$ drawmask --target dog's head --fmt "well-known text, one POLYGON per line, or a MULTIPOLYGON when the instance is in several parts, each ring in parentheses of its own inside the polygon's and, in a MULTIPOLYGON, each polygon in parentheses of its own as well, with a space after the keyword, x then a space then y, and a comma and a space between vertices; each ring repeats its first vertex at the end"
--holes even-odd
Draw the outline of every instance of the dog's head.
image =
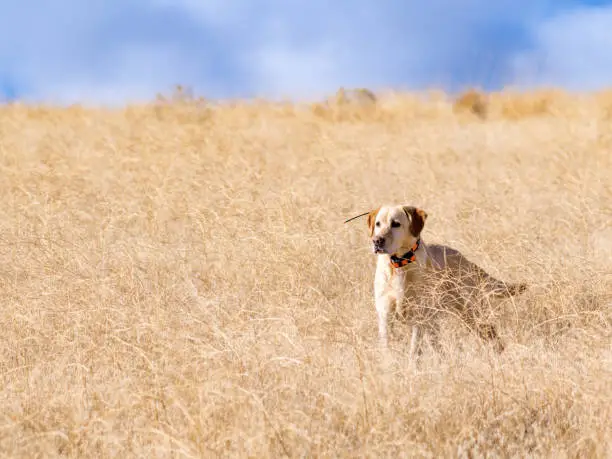
POLYGON ((403 248, 408 248, 412 247, 420 235, 428 215, 424 210, 411 206, 384 206, 370 212, 367 219, 372 245, 373 252, 376 254, 387 254, 391 255, 395 254, 403 248))

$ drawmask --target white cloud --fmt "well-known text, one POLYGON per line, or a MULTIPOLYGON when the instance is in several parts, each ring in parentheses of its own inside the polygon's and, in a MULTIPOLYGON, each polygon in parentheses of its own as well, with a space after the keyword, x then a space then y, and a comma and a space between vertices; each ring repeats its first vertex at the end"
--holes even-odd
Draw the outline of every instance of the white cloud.
POLYGON ((281 44, 257 50, 244 62, 252 68, 252 79, 255 83, 257 95, 280 99, 285 97, 304 98, 318 98, 338 88, 338 83, 344 81, 344 72, 339 70, 337 61, 334 61, 334 52, 323 47, 306 50, 301 50, 297 53, 292 49, 281 44))
POLYGON ((222 88, 208 70, 214 68, 210 53, 199 46, 204 36, 201 25, 193 24, 181 11, 173 12, 153 6, 147 1, 132 2, 110 1, 106 3, 94 0, 87 4, 76 0, 65 0, 59 2, 35 4, 41 2, 12 2, 0 7, 4 14, 0 18, 0 76, 4 75, 19 90, 23 99, 64 103, 83 101, 87 102, 120 103, 127 100, 151 99, 159 92, 169 92, 175 84, 186 81, 206 92, 217 92, 222 88), (31 9, 35 9, 38 14, 31 14, 31 9))
POLYGON ((44 74, 40 74, 40 79, 31 79, 39 90, 25 99, 58 103, 80 101, 101 101, 107 104, 122 104, 125 100, 138 101, 152 100, 160 92, 167 92, 171 85, 185 79, 193 81, 197 79, 197 73, 192 58, 181 53, 181 49, 161 46, 157 47, 138 45, 130 45, 117 51, 113 54, 103 75, 81 69, 75 72, 67 73, 56 79, 46 80, 44 74))
POLYGON ((551 11, 530 0, 467 0, 395 1, 380 3, 363 0, 348 2, 317 0, 306 2, 285 2, 278 0, 88 0, 60 0, 53 2, 0 0, 0 82, 9 81, 25 99, 61 102, 115 103, 152 98, 159 92, 168 93, 176 83, 192 87, 195 93, 211 97, 249 96, 288 97, 317 97, 334 92, 339 86, 363 86, 375 89, 387 86, 416 88, 444 85, 451 88, 472 84, 501 84, 511 76, 516 83, 527 84, 558 82, 566 86, 602 83, 610 79, 611 57, 606 51, 612 40, 606 31, 611 21, 608 9, 591 13, 579 10, 541 22, 551 11), (535 34, 536 48, 526 53, 523 42, 530 30, 535 34), (495 63, 482 58, 486 55, 496 57, 495 63), (534 72, 543 61, 545 65, 540 73, 534 72))
MULTIPOLYGON (((287 96, 312 98, 331 93, 341 86, 365 86, 375 90, 386 86, 419 88, 463 82, 464 75, 458 75, 461 66, 474 69, 470 78, 483 80, 490 75, 490 69, 483 65, 473 65, 473 60, 481 60, 490 45, 495 46, 495 25, 528 22, 538 13, 527 4, 518 11, 514 2, 502 0, 491 6, 487 0, 467 0, 461 4, 448 0, 434 0, 428 3, 412 1, 378 4, 364 0, 354 0, 349 7, 346 3, 331 3, 325 0, 311 0, 306 7, 284 6, 266 12, 261 29, 249 29, 253 40, 244 60, 252 84, 257 93, 277 97, 287 96)), ((496 53, 505 59, 504 51, 497 49, 496 53)))
POLYGON ((535 42, 534 48, 526 52, 518 54, 512 61, 515 86, 526 87, 553 85, 573 90, 593 90, 612 85, 612 7, 585 9, 563 13, 535 26, 533 31, 535 42))

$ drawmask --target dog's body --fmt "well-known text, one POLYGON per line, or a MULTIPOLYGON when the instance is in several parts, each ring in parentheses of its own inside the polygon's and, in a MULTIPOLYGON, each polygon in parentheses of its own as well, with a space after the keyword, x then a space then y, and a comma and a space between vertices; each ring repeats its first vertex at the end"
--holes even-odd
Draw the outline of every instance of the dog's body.
POLYGON ((399 317, 413 327, 410 349, 411 357, 417 351, 421 328, 428 332, 436 345, 438 340, 436 318, 443 312, 452 313, 460 317, 482 337, 494 340, 499 352, 504 349, 493 325, 480 322, 482 310, 481 303, 487 296, 506 297, 520 293, 526 289, 526 284, 507 285, 491 276, 456 250, 442 245, 426 245, 420 236, 427 218, 426 212, 411 206, 385 206, 368 213, 368 225, 374 253, 378 255, 374 285, 380 342, 385 348, 388 343, 388 327, 393 316, 399 317))

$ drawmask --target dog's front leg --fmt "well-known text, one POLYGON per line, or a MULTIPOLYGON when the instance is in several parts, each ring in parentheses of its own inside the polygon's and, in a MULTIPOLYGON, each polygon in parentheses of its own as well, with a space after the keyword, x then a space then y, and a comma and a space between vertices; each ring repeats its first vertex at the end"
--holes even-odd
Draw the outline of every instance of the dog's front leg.
POLYGON ((389 317, 395 306, 395 299, 387 295, 377 297, 376 303, 376 307, 378 319, 378 329, 379 345, 384 348, 388 348, 389 321, 389 317))

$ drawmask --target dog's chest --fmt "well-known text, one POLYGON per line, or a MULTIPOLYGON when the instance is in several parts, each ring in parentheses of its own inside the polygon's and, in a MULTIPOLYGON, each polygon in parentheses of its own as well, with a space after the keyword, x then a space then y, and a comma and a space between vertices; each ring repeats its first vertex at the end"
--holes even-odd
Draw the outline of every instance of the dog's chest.
POLYGON ((391 287, 395 292, 398 298, 411 293, 419 283, 419 271, 411 267, 405 268, 395 269, 391 278, 391 287))

